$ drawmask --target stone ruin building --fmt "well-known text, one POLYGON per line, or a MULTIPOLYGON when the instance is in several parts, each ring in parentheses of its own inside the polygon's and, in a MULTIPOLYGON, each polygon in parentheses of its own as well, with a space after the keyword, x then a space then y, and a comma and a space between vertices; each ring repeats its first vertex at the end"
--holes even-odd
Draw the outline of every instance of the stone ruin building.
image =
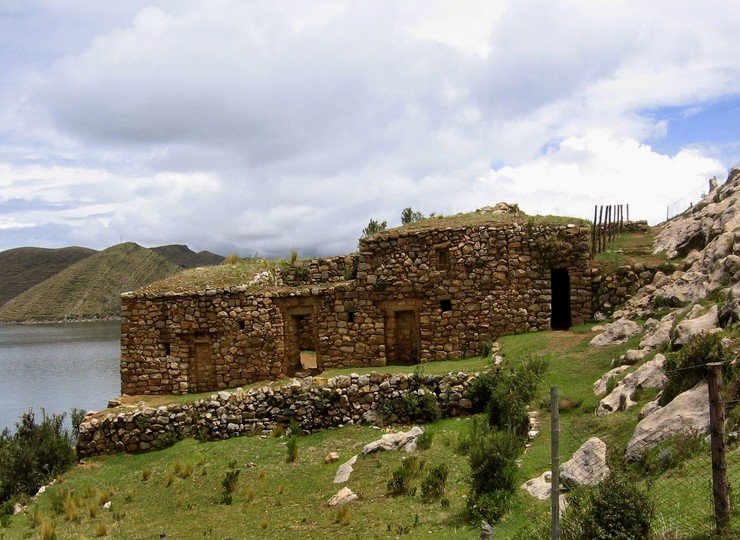
POLYGON ((171 394, 208 391, 288 376, 302 370, 301 351, 315 351, 316 368, 403 365, 476 356, 501 335, 548 329, 563 329, 588 321, 593 315, 590 244, 590 228, 582 223, 531 218, 509 219, 476 215, 468 221, 436 219, 386 231, 361 240, 358 254, 285 263, 274 280, 282 285, 253 287, 238 284, 229 288, 155 294, 141 291, 122 295, 121 375, 123 394, 171 394))

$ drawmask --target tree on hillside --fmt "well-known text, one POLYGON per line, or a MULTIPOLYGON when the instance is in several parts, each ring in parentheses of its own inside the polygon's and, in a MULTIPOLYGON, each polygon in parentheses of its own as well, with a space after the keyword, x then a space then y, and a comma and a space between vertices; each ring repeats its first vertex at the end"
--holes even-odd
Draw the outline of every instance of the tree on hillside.
POLYGON ((401 217, 401 221, 402 225, 406 225, 420 220, 424 218, 422 213, 418 211, 413 211, 411 207, 408 207, 402 210, 401 217))
POLYGON ((387 229, 387 222, 385 221, 379 222, 374 219, 370 219, 368 226, 363 229, 362 233, 362 237, 368 237, 387 229))

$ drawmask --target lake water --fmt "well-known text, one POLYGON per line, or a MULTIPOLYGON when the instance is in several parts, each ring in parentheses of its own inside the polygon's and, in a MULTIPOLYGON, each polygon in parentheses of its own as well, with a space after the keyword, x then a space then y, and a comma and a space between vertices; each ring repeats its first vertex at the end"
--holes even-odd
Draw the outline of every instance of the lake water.
POLYGON ((16 423, 22 413, 32 408, 39 420, 42 407, 49 413, 67 413, 67 426, 69 421, 69 411, 73 408, 88 410, 100 410, 105 408, 109 399, 117 397, 120 393, 119 359, 120 355, 120 321, 106 322, 20 325, 0 325, 0 430, 7 427, 14 431, 16 423))

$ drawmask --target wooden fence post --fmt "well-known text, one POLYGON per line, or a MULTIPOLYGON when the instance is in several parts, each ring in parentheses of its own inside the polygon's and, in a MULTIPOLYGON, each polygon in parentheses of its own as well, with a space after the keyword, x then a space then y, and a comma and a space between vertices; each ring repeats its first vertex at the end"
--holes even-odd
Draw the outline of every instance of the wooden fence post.
POLYGON ((602 226, 603 220, 603 212, 604 208, 603 205, 600 205, 599 210, 599 214, 598 237, 598 251, 600 254, 603 250, 603 224, 602 226))
POLYGON ((551 540, 559 540, 560 534, 560 502, 559 498, 560 492, 559 485, 560 481, 559 432, 559 407, 558 388, 554 385, 550 390, 551 437, 551 540))
POLYGON ((716 530, 717 534, 721 536, 725 534, 729 525, 730 509, 729 487, 727 480, 727 467, 726 463, 724 430, 725 414, 722 390, 722 362, 708 363, 708 384, 710 412, 711 449, 712 463, 712 480, 716 530))
POLYGON ((592 225, 592 230, 591 238, 592 240, 591 251, 592 257, 596 252, 596 241, 597 221, 596 223, 597 217, 597 213, 598 205, 595 205, 594 210, 594 217, 592 225))

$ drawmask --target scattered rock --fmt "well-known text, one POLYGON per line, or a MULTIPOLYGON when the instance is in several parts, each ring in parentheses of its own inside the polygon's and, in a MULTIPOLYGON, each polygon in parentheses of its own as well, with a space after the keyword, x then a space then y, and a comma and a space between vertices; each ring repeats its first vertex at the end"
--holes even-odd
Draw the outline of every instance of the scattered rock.
POLYGON ((659 353, 654 359, 647 362, 641 366, 634 372, 626 376, 609 395, 602 399, 597 407, 596 414, 600 416, 612 413, 620 410, 624 410, 633 406, 637 403, 634 399, 635 393, 638 388, 655 388, 662 389, 667 382, 667 378, 663 370, 663 365, 665 361, 665 357, 659 353))
POLYGON ((356 455, 349 460, 340 466, 337 471, 335 475, 334 482, 336 484, 343 483, 349 480, 350 476, 353 471, 353 466, 356 461, 358 456, 356 455))
POLYGON ((103 504, 103 508, 107 510, 110 510, 112 507, 112 503, 111 501, 107 501, 107 502, 103 504))
POLYGON ((637 419, 641 420, 647 417, 651 414, 660 409, 661 407, 659 403, 659 399, 657 399, 647 403, 640 412, 637 419))
POLYGON ((619 344, 623 343, 640 332, 641 328, 637 323, 628 319, 620 319, 605 326, 603 332, 595 337, 590 341, 589 345, 596 347, 619 344))
POLYGON ((596 396, 606 395, 607 391, 608 382, 611 378, 615 378, 619 379, 624 372, 629 370, 632 367, 628 365, 623 365, 613 369, 602 375, 600 379, 593 383, 593 391, 596 396))
POLYGON ((330 452, 325 458, 325 463, 332 463, 338 461, 339 457, 339 453, 337 452, 330 452))
POLYGON ((639 347, 645 349, 659 349, 670 342, 670 332, 677 316, 677 312, 673 311, 662 318, 658 323, 650 323, 656 319, 649 320, 645 325, 647 330, 640 342, 639 347))
POLYGON ((363 447, 362 454, 368 454, 379 450, 386 451, 391 451, 405 448, 408 452, 415 450, 416 439, 424 432, 421 427, 415 426, 407 432, 391 433, 383 435, 381 438, 368 444, 363 447))
POLYGON ((532 496, 540 500, 545 500, 549 498, 551 494, 551 471, 546 471, 541 476, 531 479, 524 483, 521 487, 532 496))
POLYGON ((592 486, 597 485, 603 481, 609 475, 610 470, 606 462, 607 452, 607 447, 605 443, 598 438, 594 437, 585 442, 573 455, 571 459, 561 465, 560 472, 560 477, 563 483, 570 485, 587 485, 592 486))
POLYGON ((636 460, 646 452, 668 438, 676 435, 700 433, 705 434, 709 432, 709 404, 707 382, 702 382, 693 388, 680 394, 665 406, 654 412, 639 422, 632 437, 627 446, 626 457, 630 460, 636 460))
POLYGON ((649 354, 650 354, 651 350, 647 349, 629 349, 615 361, 612 363, 621 366, 630 366, 636 364, 641 361, 649 354))
POLYGON ((330 498, 328 502, 328 506, 332 507, 341 506, 357 499, 358 497, 350 488, 344 487, 336 494, 330 498))
POLYGON ((718 314, 719 314, 717 305, 712 306, 705 314, 701 315, 696 314, 701 311, 701 307, 697 305, 692 310, 686 319, 682 320, 676 327, 673 341, 674 345, 685 345, 692 337, 718 328, 719 322, 718 314))

